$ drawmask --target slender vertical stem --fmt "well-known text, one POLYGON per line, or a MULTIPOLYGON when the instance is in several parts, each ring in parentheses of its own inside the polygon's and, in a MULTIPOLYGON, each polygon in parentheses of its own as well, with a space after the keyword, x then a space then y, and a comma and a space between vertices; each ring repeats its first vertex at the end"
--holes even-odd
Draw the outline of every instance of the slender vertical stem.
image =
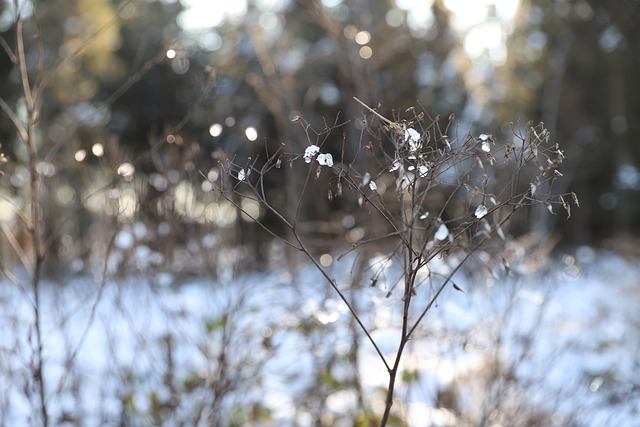
POLYGON ((379 426, 383 427, 387 425, 393 403, 393 399, 396 380, 400 362, 402 358, 404 349, 409 339, 409 316, 413 292, 413 288, 415 279, 415 271, 418 267, 418 263, 414 262, 414 256, 416 256, 413 250, 415 229, 414 224, 414 220, 416 216, 416 210, 419 206, 416 202, 416 188, 415 185, 411 187, 411 212, 408 218, 404 209, 404 197, 400 197, 400 216, 402 219, 402 223, 405 246, 404 269, 404 284, 403 307, 401 333, 400 339, 393 368, 389 370, 389 379, 385 404, 385 409, 379 426))
POLYGON ((380 427, 385 427, 387 424, 390 415, 390 411, 393 403, 393 399, 395 383, 397 372, 397 366, 393 366, 395 367, 389 372, 389 379, 386 398, 385 403, 385 410, 382 418, 380 423, 380 427))
POLYGON ((42 243, 43 230, 40 201, 40 176, 37 170, 37 158, 38 160, 36 133, 36 124, 38 120, 37 102, 33 95, 27 68, 25 51, 22 18, 18 16, 16 25, 17 37, 17 57, 24 97, 27 109, 27 129, 25 142, 27 146, 30 175, 30 198, 32 222, 29 230, 32 240, 34 256, 33 270, 31 274, 32 285, 34 294, 34 317, 36 340, 34 375, 38 388, 38 395, 40 402, 40 411, 43 426, 48 426, 48 414, 46 402, 46 391, 44 373, 44 366, 40 293, 40 285, 42 269, 44 258, 44 249, 42 243))

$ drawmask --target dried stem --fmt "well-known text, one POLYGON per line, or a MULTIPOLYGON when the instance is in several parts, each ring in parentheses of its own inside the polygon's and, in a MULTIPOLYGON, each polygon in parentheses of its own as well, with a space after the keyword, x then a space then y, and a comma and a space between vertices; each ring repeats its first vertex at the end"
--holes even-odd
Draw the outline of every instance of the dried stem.
MULTIPOLYGON (((486 133, 475 138, 470 132, 460 140, 453 140, 441 131, 437 116, 424 128, 422 124, 423 113, 398 123, 388 119, 358 99, 353 99, 383 122, 382 130, 369 128, 360 135, 371 137, 375 142, 360 144, 351 163, 345 161, 342 148, 342 163, 334 166, 320 150, 334 128, 325 128, 324 138, 299 117, 310 146, 304 154, 306 163, 312 163, 316 155, 319 166, 312 164, 307 170, 290 217, 285 216, 286 208, 272 205, 266 196, 264 175, 285 160, 291 164, 303 155, 278 152, 267 157, 266 164, 259 170, 254 167, 255 159, 249 167, 259 175, 256 180, 243 165, 229 162, 223 166, 231 184, 237 177, 238 182, 226 189, 224 183, 219 188, 222 195, 261 227, 307 257, 342 301, 377 353, 389 375, 384 409, 379 426, 386 426, 390 419, 401 361, 408 342, 443 292, 472 256, 494 239, 506 239, 503 229, 520 208, 538 204, 561 204, 568 212, 567 195, 536 194, 534 182, 552 182, 558 175, 555 170, 562 160, 562 152, 543 146, 548 140, 548 132, 541 127, 530 127, 517 144, 508 143, 496 150, 496 139, 486 133), (362 205, 368 207, 372 222, 378 221, 382 232, 356 243, 337 258, 342 259, 347 253, 363 250, 366 245, 384 240, 396 241, 385 257, 389 260, 402 252, 403 267, 401 279, 389 289, 387 297, 391 296, 397 284, 404 283, 401 299, 400 335, 392 365, 382 352, 371 333, 337 283, 316 258, 298 227, 312 179, 320 179, 323 166, 333 170, 327 178, 329 185, 346 183, 362 205), (250 215, 231 197, 234 192, 252 198, 283 223, 293 236, 294 242, 282 238, 259 219, 250 215), (430 280, 436 280, 438 284, 423 306, 413 307, 424 298, 416 299, 418 274, 426 267, 430 280), (452 250, 462 254, 446 275, 430 271, 429 266, 435 257, 446 257, 452 250), (395 177, 397 197, 389 196, 394 191, 378 192, 376 181, 390 174, 395 177), (373 154, 378 170, 356 170, 355 156, 373 154), (433 203, 429 197, 437 191, 442 202, 430 207, 438 216, 426 220, 425 209, 433 203), (496 156, 501 150, 504 155, 503 163, 511 169, 496 165, 496 156), (468 212, 477 204, 476 214, 463 214, 452 217, 450 212, 468 212), (392 145, 382 146, 384 137, 391 139, 392 145), (393 157, 388 152, 388 146, 394 147, 393 157), (244 188, 248 193, 239 193, 244 188)), ((451 116, 445 132, 453 132, 451 116)), ((376 285, 380 271, 375 272, 371 280, 376 285)))
POLYGON ((36 141, 36 126, 39 116, 37 96, 32 91, 30 78, 28 72, 25 51, 22 17, 18 15, 16 24, 17 50, 16 54, 22 88, 27 110, 27 122, 26 131, 21 131, 21 126, 16 126, 27 147, 28 155, 28 163, 30 174, 30 189, 31 223, 28 229, 31 236, 34 254, 33 262, 31 263, 30 278, 34 296, 33 305, 34 323, 36 338, 34 359, 34 377, 36 381, 40 406, 40 414, 42 418, 42 425, 46 427, 49 423, 49 419, 46 400, 46 386, 45 388, 41 303, 40 299, 42 271, 45 255, 43 248, 42 240, 44 233, 41 212, 41 204, 40 195, 41 177, 37 170, 38 155, 36 141))

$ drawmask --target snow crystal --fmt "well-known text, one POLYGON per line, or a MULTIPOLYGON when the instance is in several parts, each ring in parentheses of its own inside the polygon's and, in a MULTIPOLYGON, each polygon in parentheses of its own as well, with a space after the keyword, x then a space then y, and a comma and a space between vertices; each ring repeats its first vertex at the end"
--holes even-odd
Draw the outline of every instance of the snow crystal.
POLYGON ((441 224, 436 232, 434 236, 436 240, 444 240, 449 234, 449 230, 445 224, 441 224))
POLYGON ((490 152, 490 142, 492 138, 492 135, 484 134, 484 133, 479 136, 479 140, 482 142, 481 149, 485 152, 490 152))
POLYGON ((409 149, 411 153, 418 151, 422 146, 420 134, 416 130, 412 128, 405 129, 404 141, 409 143, 409 149))
POLYGON ((479 219, 487 215, 488 211, 485 205, 481 204, 482 205, 479 205, 475 211, 475 217, 479 219))
POLYGON ((316 159, 320 165, 328 166, 329 167, 333 167, 334 164, 332 155, 329 153, 325 154, 319 154, 316 159))
POLYGON ((314 156, 319 153, 319 147, 315 145, 311 145, 305 149, 304 158, 306 163, 310 163, 314 156))

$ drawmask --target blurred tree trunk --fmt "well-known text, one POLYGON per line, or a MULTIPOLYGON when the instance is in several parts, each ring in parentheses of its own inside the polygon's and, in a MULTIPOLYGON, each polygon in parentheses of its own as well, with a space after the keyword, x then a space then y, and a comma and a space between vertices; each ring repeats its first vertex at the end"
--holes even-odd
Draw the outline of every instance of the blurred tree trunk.
POLYGON ((563 215, 545 219, 542 213, 532 212, 531 228, 544 232, 559 228, 568 242, 583 244, 630 232, 640 233, 640 179, 632 173, 620 179, 624 171, 638 171, 640 164, 640 148, 636 142, 640 137, 640 102, 635 94, 640 93, 640 21, 640 3, 635 1, 610 2, 602 0, 555 2, 531 0, 522 3, 515 31, 509 44, 508 76, 511 95, 505 104, 511 111, 503 112, 503 116, 514 114, 530 119, 543 121, 552 134, 552 142, 558 142, 565 150, 566 160, 561 169, 565 176, 553 185, 557 192, 566 188, 577 192, 582 207, 573 211, 571 221, 566 221, 563 215), (543 37, 545 42, 540 53, 531 47, 530 40, 543 37), (542 78, 538 81, 526 77, 536 73, 542 78))

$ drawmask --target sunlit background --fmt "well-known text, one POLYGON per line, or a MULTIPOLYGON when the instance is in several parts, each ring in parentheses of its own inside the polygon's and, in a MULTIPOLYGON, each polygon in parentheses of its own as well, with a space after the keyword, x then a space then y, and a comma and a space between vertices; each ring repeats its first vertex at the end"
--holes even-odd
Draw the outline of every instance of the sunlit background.
MULTIPOLYGON (((62 211, 82 205, 88 215, 109 214, 126 223, 137 220, 166 229, 173 220, 202 225, 215 224, 221 233, 232 230, 243 217, 213 191, 220 176, 219 161, 226 157, 257 155, 264 145, 292 144, 291 149, 305 148, 290 120, 300 116, 317 128, 338 117, 349 120, 363 113, 351 99, 354 95, 391 116, 417 104, 432 116, 455 117, 457 137, 469 131, 485 131, 505 140, 529 121, 543 121, 567 156, 563 187, 580 193, 582 207, 569 222, 532 215, 529 227, 545 234, 561 229, 566 244, 597 244, 637 232, 639 170, 634 142, 636 105, 628 95, 634 83, 634 2, 628 2, 630 9, 587 0, 561 1, 549 5, 535 1, 414 1, 406 0, 371 2, 368 7, 347 1, 325 0, 301 4, 285 0, 216 2, 193 0, 108 3, 96 0, 70 3, 64 8, 24 1, 17 6, 25 17, 37 16, 45 33, 43 49, 74 57, 57 63, 45 89, 41 130, 44 153, 37 170, 52 181, 52 191, 46 193, 62 211), (64 171, 86 166, 87 182, 81 185, 64 171)), ((20 189, 28 187, 28 167, 12 161, 3 177, 2 218, 15 223, 19 212, 10 205, 24 206, 20 189)), ((24 160, 27 153, 12 134, 10 121, 2 127, 3 149, 16 160, 24 160)), ((10 104, 23 105, 9 60, 1 65, 7 78, 2 95, 10 104)), ((70 229, 64 235, 64 254, 87 254, 83 248, 73 249, 87 231, 70 229)), ((16 10, 13 2, 5 2, 0 15, 0 28, 10 34, 16 10)), ((309 219, 327 221, 344 211, 334 203, 317 210, 309 219)), ((273 188, 275 198, 284 200, 284 189, 273 188)), ((101 233, 95 221, 86 220, 87 227, 101 233)), ((88 266, 82 259, 75 259, 75 266, 88 266)))
MULTIPOLYGON (((367 346, 340 299, 278 239, 289 232, 276 213, 296 211, 296 230, 306 239, 318 263, 343 283, 367 283, 347 292, 361 292, 367 322, 384 351, 394 351, 396 329, 392 274, 402 274, 402 264, 378 247, 360 257, 350 250, 384 228, 361 198, 325 184, 350 168, 363 172, 355 183, 393 201, 398 184, 389 173, 369 174, 366 153, 373 138, 390 137, 383 118, 400 123, 425 121, 447 130, 446 144, 460 146, 468 135, 483 135, 480 152, 488 154, 534 129, 548 128, 550 150, 564 160, 552 187, 536 187, 537 194, 576 192, 570 219, 560 206, 526 210, 505 231, 504 256, 520 260, 511 267, 524 279, 508 281, 489 267, 486 277, 468 270, 444 300, 410 346, 402 371, 397 425, 416 425, 505 424, 511 415, 523 416, 523 425, 638 425, 638 320, 636 311, 640 222, 640 26, 639 0, 180 0, 96 0, 22 1, 0 0, 0 247, 0 312, 9 332, 0 334, 0 390, 0 425, 33 425, 38 413, 37 334, 44 336, 46 375, 61 381, 44 396, 56 417, 54 425, 160 425, 163 420, 209 425, 223 413, 229 425, 340 425, 369 425, 385 402, 380 391, 388 374, 373 350, 367 346), (287 154, 263 176, 260 189, 277 210, 265 209, 247 189, 277 149, 287 154), (32 215, 42 214, 43 270, 36 270, 32 215), (22 17, 27 83, 19 65, 18 15, 22 17), (318 144, 324 164, 303 161, 306 150, 318 144), (35 132, 33 153, 22 139, 26 128, 35 132), (41 304, 33 282, 46 277, 41 304), (37 97, 37 115, 28 117, 30 97, 37 97), (312 173, 305 198, 296 198, 312 173), (221 195, 222 185, 233 189, 231 197, 221 195), (357 367, 362 378, 348 377, 357 367)), ((445 277, 453 267, 438 257, 426 269, 445 277)), ((491 255, 481 252, 474 261, 491 266, 491 255)), ((419 221, 440 220, 426 209, 419 221)), ((417 172, 424 179, 429 169, 424 163, 417 172)), ((508 182, 515 189, 529 183, 508 182)), ((444 192, 433 203, 445 203, 444 192)), ((498 155, 498 168, 508 162, 498 155)))

